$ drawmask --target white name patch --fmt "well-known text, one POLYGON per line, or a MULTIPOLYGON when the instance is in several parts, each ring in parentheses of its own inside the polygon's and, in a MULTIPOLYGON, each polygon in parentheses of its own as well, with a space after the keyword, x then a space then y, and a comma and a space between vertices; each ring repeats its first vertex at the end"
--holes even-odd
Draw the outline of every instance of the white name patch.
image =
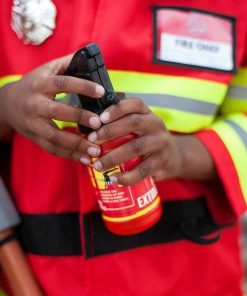
POLYGON ((188 66, 231 72, 235 71, 235 55, 234 32, 235 30, 234 19, 224 16, 198 11, 190 10, 179 8, 155 8, 155 26, 154 62, 178 64, 188 66))

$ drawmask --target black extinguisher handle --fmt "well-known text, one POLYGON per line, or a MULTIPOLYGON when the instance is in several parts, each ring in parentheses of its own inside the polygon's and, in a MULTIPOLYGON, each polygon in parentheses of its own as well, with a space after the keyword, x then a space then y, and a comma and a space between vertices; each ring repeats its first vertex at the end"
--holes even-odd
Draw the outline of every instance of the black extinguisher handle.
MULTIPOLYGON (((74 55, 67 69, 64 74, 70 76, 72 76, 92 81, 97 83, 101 85, 105 88, 105 92, 104 96, 99 99, 90 98, 90 97, 78 94, 80 102, 80 107, 95 113, 99 115, 110 105, 118 103, 120 99, 118 95, 115 93, 106 68, 104 62, 100 49, 96 43, 92 43, 78 50, 74 55)), ((79 128, 82 133, 86 134, 90 133, 93 129, 83 126, 79 125, 79 128)))

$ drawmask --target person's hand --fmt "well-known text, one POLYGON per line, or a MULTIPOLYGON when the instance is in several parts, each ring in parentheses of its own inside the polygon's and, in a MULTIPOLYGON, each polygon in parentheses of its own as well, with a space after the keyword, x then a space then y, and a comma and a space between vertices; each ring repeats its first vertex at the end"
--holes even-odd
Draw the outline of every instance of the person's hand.
POLYGON ((112 182, 124 185, 131 185, 141 180, 149 175, 153 177, 155 181, 177 177, 197 179, 209 179, 215 177, 215 170, 212 159, 200 141, 196 137, 188 135, 182 136, 174 136, 167 130, 162 120, 157 116, 138 98, 123 99, 116 105, 112 105, 100 115, 101 120, 104 125, 99 129, 91 133, 88 138, 92 143, 100 144, 123 135, 133 133, 137 135, 137 138, 114 149, 96 160, 93 165, 96 170, 105 171, 111 168, 137 156, 141 156, 144 160, 132 170, 110 176, 112 182))
POLYGON ((97 145, 90 143, 80 135, 63 130, 59 130, 52 119, 77 123, 95 129, 100 127, 101 123, 99 116, 88 111, 63 104, 54 101, 55 95, 63 92, 68 93, 79 93, 89 96, 93 99, 101 97, 104 93, 103 87, 90 81, 62 75, 70 62, 72 56, 68 56, 48 63, 38 68, 24 76, 21 80, 7 85, 0 89, 0 120, 3 124, 11 126, 15 130, 29 138, 49 152, 55 155, 76 160, 82 159, 84 163, 90 163, 91 159, 88 155, 93 156, 97 156, 100 150, 97 145))
POLYGON ((133 169, 127 172, 111 176, 111 181, 120 183, 125 185, 129 185, 139 181, 148 175, 153 176, 155 180, 159 180, 176 176, 181 164, 181 154, 174 139, 166 128, 161 119, 154 114, 139 98, 131 98, 122 100, 116 105, 110 106, 100 117, 104 125, 98 130, 90 134, 88 138, 91 142, 99 144, 114 138, 132 133, 136 134, 138 137, 127 143, 116 148, 110 152, 96 160, 93 165, 95 169, 102 171, 108 170, 113 167, 137 156, 142 156, 143 161, 133 169))

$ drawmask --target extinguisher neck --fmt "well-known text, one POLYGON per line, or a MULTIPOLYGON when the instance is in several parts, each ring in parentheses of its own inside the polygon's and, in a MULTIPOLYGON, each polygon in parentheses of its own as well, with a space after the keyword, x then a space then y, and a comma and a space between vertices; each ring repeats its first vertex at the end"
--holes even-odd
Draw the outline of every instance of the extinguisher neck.
POLYGON ((109 152, 113 149, 126 143, 136 138, 136 135, 132 134, 127 135, 121 136, 112 140, 106 142, 101 145, 101 156, 109 152))

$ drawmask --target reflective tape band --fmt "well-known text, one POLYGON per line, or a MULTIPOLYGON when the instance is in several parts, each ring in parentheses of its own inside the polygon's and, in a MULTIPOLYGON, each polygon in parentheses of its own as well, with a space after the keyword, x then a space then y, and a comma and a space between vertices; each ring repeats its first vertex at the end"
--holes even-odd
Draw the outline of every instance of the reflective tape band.
POLYGON ((243 195, 245 196, 247 203, 247 168, 247 117, 241 114, 234 114, 229 116, 224 120, 219 121, 215 123, 212 127, 213 130, 218 133, 218 134, 224 143, 235 165, 243 195))
POLYGON ((173 109, 180 110, 193 113, 207 115, 214 115, 217 113, 219 105, 218 104, 206 102, 194 99, 192 99, 181 97, 171 95, 151 94, 130 93, 126 93, 127 98, 128 97, 138 97, 142 99, 145 103, 146 104, 150 106, 157 107, 173 109))
POLYGON ((8 76, 4 76, 0 77, 0 87, 2 87, 7 84, 10 83, 14 82, 20 79, 21 77, 21 75, 6 75, 8 76))
POLYGON ((222 106, 221 111, 224 115, 224 113, 237 112, 247 112, 247 68, 244 67, 239 69, 238 73, 233 79, 230 86, 225 100, 222 106))
POLYGON ((247 100, 247 87, 241 86, 239 86, 231 85, 229 88, 227 95, 227 97, 229 97, 233 99, 235 98, 245 100, 247 100))
MULTIPOLYGON (((109 74, 116 91, 122 91, 128 93, 153 94, 161 94, 193 99, 207 102, 215 104, 220 104, 225 96, 227 89, 227 85, 222 83, 214 82, 206 80, 193 78, 164 75, 139 72, 110 70, 109 74)), ((21 78, 21 75, 8 75, 6 76, 0 77, 0 87, 6 84, 17 80, 21 78)), ((65 95, 61 93, 59 96, 63 97, 65 95)))
POLYGON ((247 86, 247 68, 245 67, 243 67, 239 69, 237 75, 235 75, 231 83, 231 85, 243 86, 247 86))
POLYGON ((56 96, 55 100, 57 100, 57 101, 65 104, 70 105, 77 107, 80 106, 80 102, 79 98, 77 94, 65 93, 61 93, 57 95, 56 96))
POLYGON ((146 73, 141 72, 125 71, 110 70, 109 75, 115 90, 127 93, 159 94, 176 96, 179 97, 194 99, 210 103, 217 104, 221 104, 226 94, 228 88, 227 84, 200 79, 186 77, 166 75, 146 73))
POLYGON ((235 98, 230 98, 228 97, 222 105, 220 112, 224 114, 228 113, 239 112, 247 112, 247 98, 246 100, 235 98))
POLYGON ((61 93, 56 95, 55 100, 61 100, 62 102, 63 98, 65 101, 65 97, 66 98, 68 94, 64 93, 61 93))
MULTIPOLYGON (((174 131, 186 133, 190 133, 209 126, 213 121, 216 113, 218 109, 218 105, 212 103, 202 102, 198 100, 192 100, 185 98, 177 97, 169 95, 144 94, 134 93, 135 94, 126 93, 127 97, 135 96, 139 97, 144 100, 145 103, 150 106, 151 110, 157 115, 162 118, 164 122, 168 128, 174 131)), ((60 99, 58 100, 61 102, 76 105, 76 99, 73 94, 60 99)), ((76 127, 77 125, 73 123, 54 120, 60 129, 68 127, 76 127)))
MULTIPOLYGON (((219 107, 215 104, 185 99, 187 98, 182 98, 164 95, 132 94, 126 93, 127 97, 133 96, 137 96, 142 98, 147 105, 149 105, 151 110, 158 116, 163 120, 168 129, 179 132, 185 133, 189 133, 197 131, 201 129, 206 128, 214 121, 215 114, 218 108, 219 107), (167 108, 163 107, 166 106, 167 108)), ((61 129, 68 127, 74 127, 78 126, 75 123, 65 122, 57 120, 54 120, 57 125, 61 129)), ((68 98, 63 98, 66 100, 60 100, 61 102, 72 101, 68 98)))
POLYGON ((151 106, 150 108, 155 114, 161 118, 168 129, 172 131, 183 133, 191 133, 207 128, 212 124, 215 119, 213 116, 197 114, 178 110, 153 107, 151 106))
POLYGON ((109 73, 114 89, 117 91, 123 92, 129 95, 133 94, 143 99, 145 103, 149 105, 154 113, 162 118, 168 129, 179 132, 188 133, 194 132, 207 127, 213 122, 218 108, 222 103, 227 91, 228 86, 226 84, 200 79, 176 76, 127 71, 110 70, 109 73))
POLYGON ((59 129, 62 129, 70 127, 73 128, 77 128, 77 124, 72 122, 67 122, 59 120, 54 120, 53 118, 53 120, 59 129))
MULTIPOLYGON (((247 151, 247 129, 246 130, 245 130, 239 125, 235 122, 236 121, 230 120, 229 119, 225 121, 234 129, 241 139, 244 144, 246 148, 246 153, 247 151)), ((247 116, 245 120, 247 121, 247 116)), ((246 129, 247 127, 246 125, 246 129)))
MULTIPOLYGON (((213 120, 214 120, 212 116, 204 116, 204 119, 202 123, 202 119, 200 115, 189 113, 185 113, 177 110, 173 110, 172 115, 170 110, 166 110, 163 108, 150 107, 151 110, 158 116, 163 119, 164 122, 167 128, 170 130, 183 133, 191 133, 208 127, 212 124, 213 120)), ((67 127, 76 128, 77 124, 72 122, 68 122, 59 120, 53 120, 60 129, 66 128, 67 127)))
MULTIPOLYGON (((57 101, 64 104, 68 105, 75 106, 75 107, 79 105, 78 96, 75 94, 70 94, 62 93, 58 95, 57 95, 55 99, 57 101)), ((59 120, 52 120, 55 122, 59 129, 63 129, 68 127, 73 128, 77 128, 77 124, 72 122, 67 122, 59 120)))
MULTIPOLYGON (((155 113, 162 118, 168 128, 174 131, 188 133, 194 132, 207 127, 213 122, 216 113, 225 96, 227 89, 226 84, 200 79, 167 75, 145 73, 141 72, 111 70, 109 73, 115 90, 131 94, 131 93, 142 98, 146 104, 148 104, 155 113)), ((55 121, 60 128, 69 127, 75 127, 76 124, 59 121, 55 121)), ((13 75, 2 78, 2 83, 7 83, 14 79, 20 78, 20 75, 13 75)), ((65 96, 60 94, 60 99, 65 96)), ((55 98, 59 101, 59 96, 55 98)))
MULTIPOLYGON (((227 94, 227 96, 225 100, 222 105, 221 110, 222 113, 239 112, 247 112, 247 85, 245 86, 241 86, 231 85, 227 94)), ((247 84, 247 79, 245 83, 247 84)))

